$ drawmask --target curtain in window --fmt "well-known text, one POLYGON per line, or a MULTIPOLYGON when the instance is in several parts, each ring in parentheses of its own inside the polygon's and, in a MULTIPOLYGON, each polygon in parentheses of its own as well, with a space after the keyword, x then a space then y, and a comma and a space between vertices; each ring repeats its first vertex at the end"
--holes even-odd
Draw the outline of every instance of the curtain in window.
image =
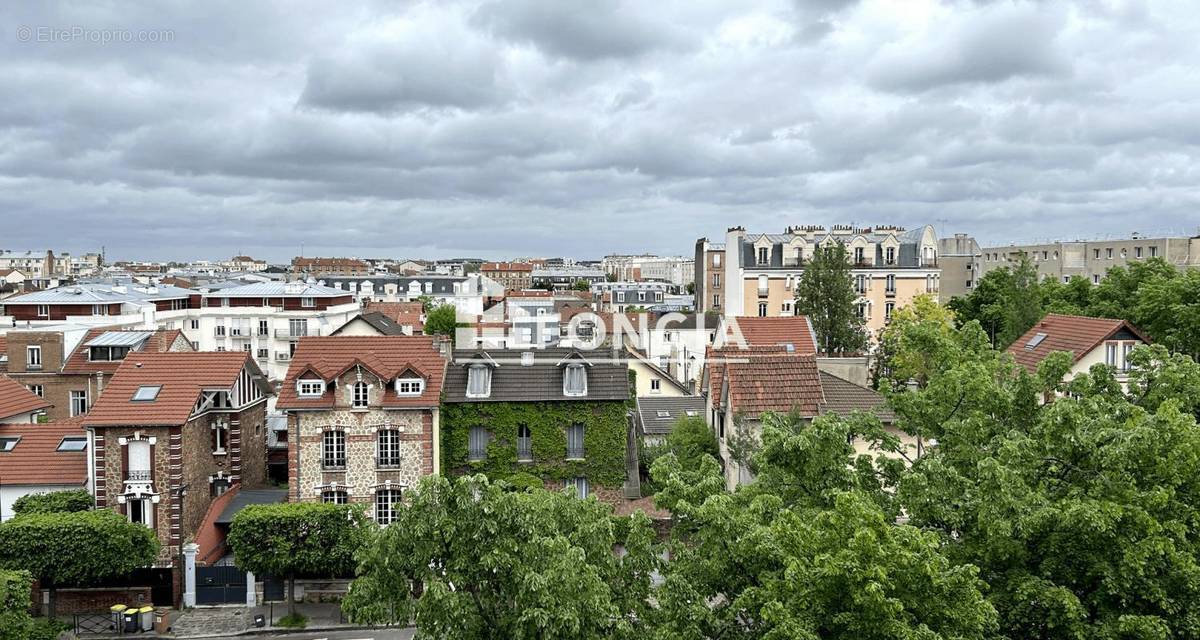
POLYGON ((471 427, 469 434, 469 460, 482 460, 486 455, 488 440, 488 435, 486 431, 483 427, 471 427))
POLYGON ((490 388, 490 370, 487 366, 479 365, 469 367, 468 385, 467 394, 471 396, 485 396, 489 394, 490 388))
POLYGON ((586 392, 586 372, 583 365, 568 365, 566 372, 566 389, 568 394, 582 394, 586 392))
POLYGON ((584 457, 584 425, 580 424, 572 424, 567 431, 567 458, 580 458, 584 457))

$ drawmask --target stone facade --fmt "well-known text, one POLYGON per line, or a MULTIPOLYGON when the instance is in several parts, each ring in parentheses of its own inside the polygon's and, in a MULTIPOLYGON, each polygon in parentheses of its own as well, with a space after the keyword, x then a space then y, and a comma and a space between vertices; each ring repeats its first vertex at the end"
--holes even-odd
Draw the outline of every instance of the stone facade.
POLYGON ((376 488, 390 484, 401 489, 415 486, 421 477, 436 473, 433 436, 438 409, 391 410, 374 407, 364 410, 341 408, 329 411, 312 411, 294 412, 289 421, 289 482, 292 489, 291 499, 298 501, 319 501, 324 490, 345 490, 350 502, 373 503, 376 488), (328 429, 345 432, 346 450, 346 467, 339 470, 323 469, 322 464, 322 437, 328 429), (396 468, 379 468, 377 464, 379 430, 394 429, 400 433, 401 464, 396 468))

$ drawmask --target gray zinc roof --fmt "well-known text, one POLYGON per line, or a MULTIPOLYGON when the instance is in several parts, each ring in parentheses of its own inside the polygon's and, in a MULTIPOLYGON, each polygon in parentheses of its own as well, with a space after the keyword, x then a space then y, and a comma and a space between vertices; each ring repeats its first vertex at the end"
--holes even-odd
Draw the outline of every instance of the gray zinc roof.
POLYGON ((579 351, 569 348, 549 348, 528 350, 512 349, 463 350, 454 351, 454 358, 447 370, 444 388, 445 403, 478 402, 609 401, 624 401, 630 399, 631 393, 627 366, 623 352, 614 359, 611 351, 579 351), (581 357, 587 364, 587 396, 566 396, 563 392, 563 369, 560 363, 581 357), (495 362, 492 372, 490 397, 486 398, 466 398, 468 364, 495 362), (522 364, 521 353, 533 353, 533 364, 522 364))
POLYGON ((637 399, 639 418, 644 433, 648 435, 665 435, 670 433, 674 426, 681 418, 692 417, 704 418, 705 400, 704 396, 662 397, 650 397, 642 396, 637 399))

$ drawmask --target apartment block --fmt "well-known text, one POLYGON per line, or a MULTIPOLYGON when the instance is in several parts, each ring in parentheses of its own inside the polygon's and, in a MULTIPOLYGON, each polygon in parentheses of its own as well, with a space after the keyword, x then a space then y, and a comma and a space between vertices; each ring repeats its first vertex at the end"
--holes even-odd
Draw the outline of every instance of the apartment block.
POLYGON ((1022 255, 1028 256, 1035 266, 1040 277, 1066 282, 1073 276, 1080 276, 1095 284, 1103 279, 1109 269, 1118 266, 1123 267, 1152 258, 1160 258, 1179 268, 1200 267, 1200 235, 1188 237, 1144 237, 1136 233, 1127 239, 1060 241, 1047 243, 982 247, 982 275, 991 270, 1018 264, 1022 255))
POLYGON ((940 299, 943 303, 955 297, 965 296, 973 292, 977 280, 982 274, 982 250, 975 238, 963 233, 956 233, 953 238, 943 238, 939 240, 939 265, 941 269, 940 299))

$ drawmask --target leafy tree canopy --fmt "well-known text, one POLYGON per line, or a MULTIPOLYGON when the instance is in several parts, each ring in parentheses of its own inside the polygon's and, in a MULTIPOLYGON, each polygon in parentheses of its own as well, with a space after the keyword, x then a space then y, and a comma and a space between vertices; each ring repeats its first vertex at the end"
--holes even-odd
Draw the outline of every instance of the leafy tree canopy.
POLYGON ((394 523, 383 529, 359 555, 359 574, 343 607, 353 621, 368 623, 415 621, 420 637, 443 639, 472 638, 629 638, 643 635, 647 620, 651 572, 659 566, 649 519, 639 513, 618 525, 609 507, 593 499, 580 500, 567 492, 536 491, 513 492, 503 483, 490 483, 484 475, 453 478, 429 476, 410 492, 394 523))
POLYGON ((821 351, 833 354, 853 353, 865 350, 867 343, 864 321, 859 315, 855 306, 856 295, 848 252, 840 242, 816 251, 796 284, 796 312, 808 316, 818 339, 821 351))
POLYGON ((17 515, 40 513, 56 513, 86 511, 92 509, 94 501, 90 493, 86 490, 78 490, 58 491, 36 494, 28 494, 16 499, 12 506, 13 512, 17 515))
POLYGON ((426 319, 424 325, 424 331, 426 335, 442 335, 451 337, 453 339, 458 326, 457 317, 457 309, 452 305, 446 304, 435 307, 427 313, 426 319))

